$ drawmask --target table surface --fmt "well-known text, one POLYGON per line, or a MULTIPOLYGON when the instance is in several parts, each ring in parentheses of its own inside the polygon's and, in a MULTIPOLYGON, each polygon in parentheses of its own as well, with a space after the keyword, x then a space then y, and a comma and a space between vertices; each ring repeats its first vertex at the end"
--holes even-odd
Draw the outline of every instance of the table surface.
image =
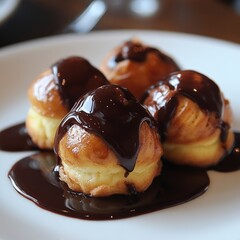
POLYGON ((102 2, 106 8, 105 13, 91 31, 100 30, 125 29, 135 29, 162 30, 195 34, 231 41, 240 44, 240 0, 104 0, 97 0, 93 1, 87 0, 25 0, 20 0, 16 9, 5 21, 0 24, 0 48, 8 45, 32 39, 59 34, 66 32, 67 27, 93 2, 102 2))

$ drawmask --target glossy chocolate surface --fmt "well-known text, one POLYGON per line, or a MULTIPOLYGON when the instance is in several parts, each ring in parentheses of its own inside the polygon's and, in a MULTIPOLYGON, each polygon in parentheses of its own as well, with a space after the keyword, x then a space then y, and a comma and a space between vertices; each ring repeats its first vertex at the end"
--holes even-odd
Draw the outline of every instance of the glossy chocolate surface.
POLYGON ((145 121, 147 121, 150 127, 154 127, 154 120, 137 101, 133 95, 126 89, 113 85, 105 85, 83 96, 74 106, 66 117, 62 121, 56 134, 55 145, 55 152, 58 153, 58 148, 59 142, 72 125, 76 124, 87 131, 95 134, 102 138, 112 149, 118 158, 120 165, 124 167, 128 172, 132 171, 135 165, 139 148, 139 132, 141 124, 145 121))
POLYGON ((235 133, 235 144, 230 154, 227 155, 215 166, 210 167, 209 169, 221 172, 230 172, 238 170, 240 170, 240 133, 235 133))
POLYGON ((74 56, 59 61, 54 64, 51 69, 54 75, 54 80, 60 93, 61 99, 62 97, 63 102, 68 109, 70 109, 78 99, 82 95, 103 85, 109 84, 107 80, 103 74, 99 70, 94 67, 85 59, 81 57, 74 56))
POLYGON ((37 150, 38 148, 32 141, 30 136, 29 136, 25 127, 25 123, 21 123, 7 128, 1 131, 0 134, 0 150, 12 152, 18 151, 22 151, 37 150))
POLYGON ((146 60, 147 56, 149 53, 153 53, 157 55, 161 61, 162 61, 172 67, 172 71, 176 71, 180 69, 179 68, 178 66, 174 61, 174 60, 157 49, 151 47, 145 46, 140 43, 132 41, 128 41, 123 44, 119 50, 119 51, 116 56, 113 57, 109 63, 109 67, 112 68, 118 63, 125 60, 129 60, 137 62, 142 62, 146 60))
POLYGON ((206 76, 200 73, 194 71, 188 70, 183 71, 179 71, 171 74, 157 83, 157 84, 149 88, 147 92, 143 97, 142 102, 146 107, 152 114, 158 123, 159 129, 160 134, 164 137, 166 133, 167 126, 174 114, 178 105, 178 96, 181 95, 186 97, 197 103, 201 109, 207 113, 210 112, 214 112, 218 121, 218 127, 222 129, 221 139, 225 140, 227 133, 229 129, 229 125, 222 121, 222 117, 224 104, 224 100, 220 91, 219 87, 210 79, 206 76))

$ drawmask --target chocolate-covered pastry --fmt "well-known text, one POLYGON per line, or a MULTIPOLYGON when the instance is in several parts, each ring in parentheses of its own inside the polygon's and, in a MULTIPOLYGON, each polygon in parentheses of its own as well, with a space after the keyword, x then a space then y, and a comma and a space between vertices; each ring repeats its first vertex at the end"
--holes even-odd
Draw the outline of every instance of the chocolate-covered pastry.
POLYGON ((108 196, 114 194, 129 194, 133 192, 143 192, 151 183, 154 178, 160 174, 162 149, 158 133, 155 126, 155 122, 149 113, 136 100, 128 90, 114 85, 106 85, 84 95, 74 106, 62 121, 57 132, 55 142, 55 151, 59 157, 59 169, 60 179, 68 184, 70 189, 90 195, 95 196, 108 196))
POLYGON ((53 145, 55 133, 58 126, 63 117, 67 114, 75 102, 79 97, 87 92, 97 88, 98 87, 109 83, 103 74, 89 63, 87 60, 81 57, 73 56, 57 62, 39 76, 29 87, 28 95, 31 105, 27 116, 26 123, 27 130, 33 141, 41 148, 51 149, 53 145))
POLYGON ((177 72, 171 74, 161 81, 149 88, 142 101, 148 110, 154 117, 158 123, 159 132, 162 137, 163 141, 164 154, 169 160, 179 164, 184 164, 203 167, 216 164, 226 155, 232 147, 234 140, 233 133, 231 129, 232 115, 229 103, 224 97, 217 84, 206 76, 195 71, 186 70, 177 72))
POLYGON ((173 59, 168 56, 159 50, 155 48, 145 45, 139 41, 135 40, 130 40, 112 50, 105 58, 102 62, 100 68, 105 75, 112 84, 116 84, 127 88, 131 91, 134 96, 139 99, 146 90, 153 84, 169 73, 180 70, 178 66, 173 59))

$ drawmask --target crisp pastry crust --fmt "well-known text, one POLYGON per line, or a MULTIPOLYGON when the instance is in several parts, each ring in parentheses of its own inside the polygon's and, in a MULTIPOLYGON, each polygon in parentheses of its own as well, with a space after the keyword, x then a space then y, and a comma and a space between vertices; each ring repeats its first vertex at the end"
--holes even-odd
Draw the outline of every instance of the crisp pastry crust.
MULTIPOLYGON (((231 150, 234 142, 234 137, 233 132, 229 130, 225 141, 221 142, 221 129, 219 128, 219 124, 214 113, 209 113, 203 112, 196 103, 185 97, 179 96, 178 100, 179 104, 173 117, 168 125, 166 140, 163 142, 164 154, 166 158, 178 164, 183 164, 201 167, 204 167, 214 165, 219 162, 226 153, 231 150)), ((225 109, 223 118, 226 123, 231 124, 232 116, 229 104, 226 100, 224 108, 225 109)))
POLYGON ((162 147, 158 135, 155 129, 151 129, 145 121, 141 126, 140 131, 140 142, 138 155, 135 167, 133 171, 128 173, 123 167, 119 165, 118 159, 112 149, 99 137, 86 131, 78 125, 73 125, 59 142, 58 153, 61 160, 61 164, 59 172, 61 180, 67 183, 70 189, 90 195, 99 197, 112 195, 115 194, 129 194, 129 187, 134 189, 138 192, 142 192, 147 189, 155 177, 160 174, 162 163, 161 165, 162 147))
MULTIPOLYGON (((112 50, 103 60, 100 66, 101 71, 103 72, 111 84, 115 84, 124 87, 128 88, 133 95, 139 100, 146 89, 150 86, 154 84, 163 77, 172 72, 180 70, 174 61, 165 61, 156 54, 156 52, 151 52, 147 53, 146 60, 138 62, 126 59, 117 63, 114 67, 110 67, 109 64, 120 51, 121 51, 122 45, 112 50)), ((139 41, 135 39, 131 42, 142 44, 143 47, 146 47, 139 41)))
POLYGON ((67 108, 63 104, 56 87, 51 70, 52 69, 48 69, 40 75, 37 79, 33 81, 29 88, 28 93, 28 97, 31 105, 26 118, 26 126, 28 133, 31 137, 34 143, 39 147, 43 149, 52 149, 53 147, 56 130, 61 120, 67 113, 67 108))
POLYGON ((64 59, 61 59, 40 75, 30 86, 28 92, 28 97, 31 104, 31 109, 27 117, 27 129, 34 142, 40 147, 52 149, 53 148, 54 136, 52 133, 56 131, 56 125, 51 123, 59 123, 59 119, 61 119, 68 113, 80 96, 100 86, 109 84, 104 75, 84 58, 76 56, 72 56, 64 59), (34 126, 41 126, 43 129, 43 134, 40 129, 34 129, 34 126), (52 136, 52 139, 46 140, 45 135, 52 136), (50 132, 49 134, 45 133, 46 128, 50 132), (34 110, 34 116, 30 116, 29 114, 33 114, 32 110, 34 110), (43 122, 47 126, 42 126, 43 122), (39 138, 44 137, 44 140, 39 138), (44 142, 48 144, 41 144, 44 142), (47 118, 50 121, 46 121, 47 118))
POLYGON ((232 119, 232 114, 229 102, 224 97, 216 83, 206 76, 198 72, 190 70, 185 70, 172 73, 153 86, 149 88, 142 100, 142 102, 158 123, 159 132, 162 137, 163 143, 164 155, 168 160, 178 164, 182 164, 203 167, 214 165, 220 161, 232 149, 234 142, 234 135, 231 129, 232 119))
POLYGON ((31 104, 35 111, 42 115, 43 116, 51 118, 62 118, 68 111, 66 107, 64 106, 63 101, 60 96, 59 93, 57 86, 54 80, 54 76, 51 69, 48 69, 41 74, 40 74, 38 78, 33 81, 28 90, 28 97, 31 104))

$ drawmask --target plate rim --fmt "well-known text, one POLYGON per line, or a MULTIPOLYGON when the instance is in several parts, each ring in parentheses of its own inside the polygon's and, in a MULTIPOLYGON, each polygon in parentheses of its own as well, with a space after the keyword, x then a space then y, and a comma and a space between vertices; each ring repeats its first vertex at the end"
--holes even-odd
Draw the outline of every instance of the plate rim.
POLYGON ((88 33, 83 34, 77 33, 70 33, 55 35, 47 36, 39 38, 31 39, 11 44, 0 48, 0 58, 2 54, 7 54, 7 52, 18 51, 22 51, 24 50, 38 47, 39 44, 44 45, 53 44, 57 40, 59 44, 64 42, 62 41, 66 41, 82 39, 99 36, 105 35, 111 35, 113 36, 117 34, 128 34, 132 33, 132 35, 139 35, 146 34, 172 36, 176 36, 180 38, 191 38, 195 40, 202 41, 208 41, 217 44, 224 45, 228 45, 231 47, 235 47, 240 49, 240 44, 226 40, 197 34, 174 31, 157 30, 133 29, 128 29, 120 30, 115 29, 111 30, 95 30, 88 33))

